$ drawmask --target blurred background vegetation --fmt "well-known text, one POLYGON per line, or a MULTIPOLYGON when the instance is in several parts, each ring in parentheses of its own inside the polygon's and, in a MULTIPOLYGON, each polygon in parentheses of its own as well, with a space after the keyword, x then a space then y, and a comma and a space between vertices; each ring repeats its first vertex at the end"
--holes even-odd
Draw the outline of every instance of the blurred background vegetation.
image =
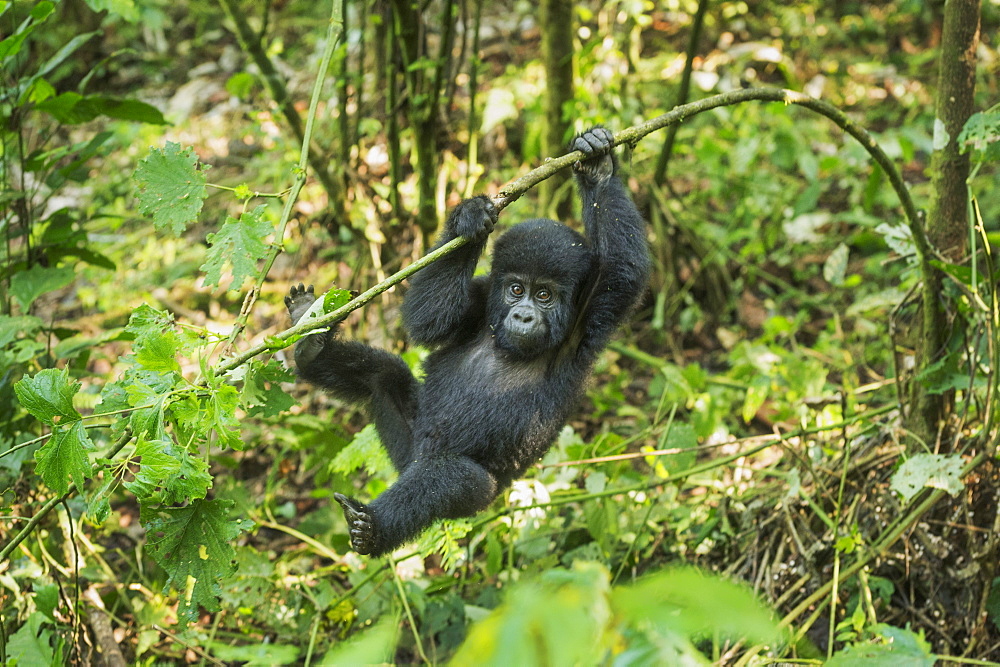
MULTIPOLYGON (((514 664, 762 664, 777 660, 934 664, 936 657, 1000 661, 1000 536, 996 492, 996 339, 999 322, 991 250, 1000 239, 999 2, 982 2, 973 111, 985 112, 966 144, 972 156, 965 252, 937 257, 947 328, 942 357, 918 367, 921 277, 898 197, 863 148, 826 119, 791 105, 752 103, 715 109, 626 148, 627 184, 648 220, 655 271, 643 307, 599 362, 586 399, 549 454, 484 515, 437 526, 389 562, 352 555, 333 491, 378 494, 393 478, 363 414, 303 385, 281 384, 297 401, 255 414, 236 413, 242 447, 196 447, 214 477, 210 496, 226 499, 255 526, 234 539, 235 572, 217 580, 218 608, 178 620, 178 587, 149 552, 135 496, 115 486, 103 521, 87 510, 93 490, 112 476, 113 419, 94 423, 93 479, 47 514, 38 510, 61 496, 41 482, 33 457, 46 430, 17 399, 13 383, 52 367, 82 384, 72 406, 86 417, 130 362, 129 317, 142 303, 172 313, 181 329, 203 338, 230 336, 250 287, 204 281, 208 245, 225 220, 263 203, 264 218, 277 222, 299 158, 310 96, 328 33, 330 4, 303 1, 66 0, 0 2, 0 230, 0 534, 5 544, 38 517, 0 564, 0 657, 6 664, 115 663, 286 664, 391 661, 514 664), (139 213, 132 175, 150 147, 191 146, 212 186, 196 221, 179 236, 167 235, 139 213), (934 432, 914 433, 904 418, 912 385, 949 400, 934 432)), ((281 250, 234 345, 241 350, 289 327, 281 297, 293 282, 363 291, 422 256, 446 211, 470 194, 498 194, 505 183, 560 154, 574 133, 598 122, 617 132, 658 116, 679 103, 750 86, 786 87, 828 101, 873 133, 923 209, 930 200, 944 3, 916 0, 797 3, 689 0, 594 2, 344 0, 333 62, 312 128, 309 177, 280 239, 268 239, 281 250)), ((349 315, 346 334, 396 352, 417 368, 425 351, 406 345, 397 316, 405 284, 349 315)), ((500 225, 545 215, 576 223, 570 179, 555 177, 504 210, 500 225)), ((181 376, 198 377, 204 359, 179 358, 181 376)), ((115 471, 123 479, 136 471, 134 458, 115 471)))

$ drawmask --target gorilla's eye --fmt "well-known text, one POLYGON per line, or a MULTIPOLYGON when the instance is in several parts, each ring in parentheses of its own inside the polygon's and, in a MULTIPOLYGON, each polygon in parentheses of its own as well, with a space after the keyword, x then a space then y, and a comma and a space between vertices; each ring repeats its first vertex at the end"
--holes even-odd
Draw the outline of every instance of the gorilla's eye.
POLYGON ((537 299, 542 302, 547 302, 551 300, 552 296, 550 291, 546 290, 539 290, 536 294, 537 299))
POLYGON ((515 297, 520 297, 524 295, 525 291, 523 286, 517 283, 510 284, 509 290, 510 294, 515 297))

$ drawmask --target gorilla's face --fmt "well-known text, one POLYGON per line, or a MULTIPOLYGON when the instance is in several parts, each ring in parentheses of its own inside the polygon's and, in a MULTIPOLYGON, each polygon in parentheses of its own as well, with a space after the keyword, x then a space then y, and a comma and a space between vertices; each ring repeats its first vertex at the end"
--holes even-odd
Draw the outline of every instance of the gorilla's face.
POLYGON ((572 301, 573 289, 550 277, 513 273, 501 275, 493 287, 495 293, 492 302, 496 309, 490 316, 494 329, 493 333, 499 347, 519 358, 532 358, 547 350, 557 347, 563 342, 568 332, 573 310, 572 301))
POLYGON ((487 307, 489 324, 497 344, 501 349, 519 359, 531 359, 564 343, 572 325, 581 288, 593 276, 594 260, 588 244, 582 236, 559 223, 545 219, 537 219, 514 226, 500 238, 494 248, 493 269, 487 307))

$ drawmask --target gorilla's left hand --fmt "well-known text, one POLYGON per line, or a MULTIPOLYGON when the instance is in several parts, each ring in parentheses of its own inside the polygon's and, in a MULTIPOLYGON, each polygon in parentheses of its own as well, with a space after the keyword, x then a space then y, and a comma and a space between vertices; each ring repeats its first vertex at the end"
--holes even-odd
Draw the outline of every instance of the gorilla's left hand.
POLYGON ((600 183, 614 175, 616 166, 612 152, 614 136, 607 128, 596 126, 575 137, 571 145, 571 150, 578 150, 584 153, 586 158, 575 163, 573 168, 580 175, 594 183, 600 183))

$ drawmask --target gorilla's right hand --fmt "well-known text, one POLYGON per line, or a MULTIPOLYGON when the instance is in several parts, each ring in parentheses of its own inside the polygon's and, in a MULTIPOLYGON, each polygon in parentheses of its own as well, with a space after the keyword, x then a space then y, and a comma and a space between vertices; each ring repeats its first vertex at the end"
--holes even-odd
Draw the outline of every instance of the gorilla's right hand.
POLYGON ((317 299, 314 293, 314 286, 310 285, 306 289, 301 282, 298 286, 292 286, 288 294, 284 299, 285 304, 291 318, 293 327, 317 299))
POLYGON ((616 164, 613 153, 614 143, 614 136, 607 128, 596 126, 577 136, 570 146, 571 150, 577 150, 584 153, 585 159, 575 163, 573 167, 578 176, 582 178, 587 185, 596 185, 612 177, 616 170, 616 164))
POLYGON ((468 238, 473 241, 484 242, 493 229, 498 219, 498 211, 490 198, 484 194, 463 201, 456 207, 448 221, 449 228, 455 235, 468 238))

